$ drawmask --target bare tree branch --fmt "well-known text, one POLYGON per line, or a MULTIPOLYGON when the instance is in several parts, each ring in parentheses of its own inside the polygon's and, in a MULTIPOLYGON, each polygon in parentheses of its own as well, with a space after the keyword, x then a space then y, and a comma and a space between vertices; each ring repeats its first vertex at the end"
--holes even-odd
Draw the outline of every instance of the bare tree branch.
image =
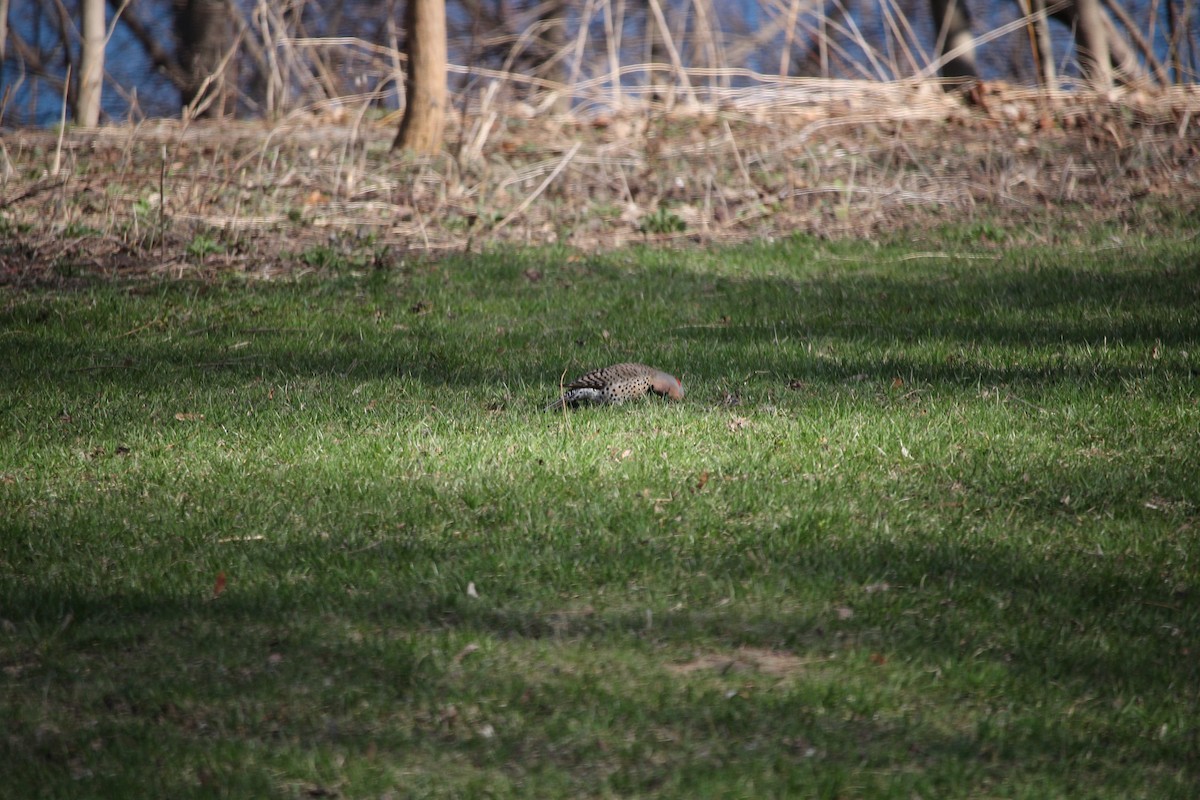
MULTIPOLYGON (((177 61, 165 50, 160 42, 142 21, 135 11, 137 0, 134 0, 121 18, 127 28, 142 46, 154 67, 165 75, 176 88, 183 89, 185 82, 185 77, 177 61)), ((109 6, 115 10, 122 6, 123 0, 108 0, 109 6)))

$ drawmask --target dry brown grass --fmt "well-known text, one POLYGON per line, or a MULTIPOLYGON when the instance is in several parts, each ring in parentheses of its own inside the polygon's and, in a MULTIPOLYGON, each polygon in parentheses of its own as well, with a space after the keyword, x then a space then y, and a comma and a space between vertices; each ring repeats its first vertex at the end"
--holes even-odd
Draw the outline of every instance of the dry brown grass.
POLYGON ((369 116, 365 99, 357 110, 342 102, 288 115, 278 122, 212 123, 165 121, 89 130, 9 132, 0 144, 0 281, 21 281, 62 263, 82 270, 169 272, 233 270, 264 276, 314 265, 298 256, 311 248, 356 249, 368 242, 380 259, 502 245, 562 244, 587 251, 649 241, 672 245, 706 245, 804 233, 828 237, 864 237, 926 227, 933 222, 983 220, 1017 229, 1032 219, 1121 220, 1143 201, 1195 208, 1200 192, 1200 92, 1193 86, 1152 93, 1054 94, 987 84, 971 106, 931 85, 791 80, 750 90, 729 90, 714 103, 562 116, 535 115, 530 106, 484 90, 450 125, 445 156, 421 161, 388 151, 396 120, 369 116))

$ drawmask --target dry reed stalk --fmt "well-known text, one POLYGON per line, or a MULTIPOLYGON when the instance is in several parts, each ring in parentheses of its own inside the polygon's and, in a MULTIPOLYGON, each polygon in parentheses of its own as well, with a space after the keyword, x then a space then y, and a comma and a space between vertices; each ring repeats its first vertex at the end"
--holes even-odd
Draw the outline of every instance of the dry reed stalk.
MULTIPOLYGON (((805 21, 800 23, 803 30, 822 43, 824 70, 828 71, 828 53, 830 49, 846 63, 854 65, 859 72, 859 78, 872 79, 871 74, 857 64, 856 58, 839 42, 837 36, 852 42, 857 37, 859 46, 865 49, 870 48, 869 44, 861 40, 861 34, 835 21, 829 21, 825 15, 824 6, 823 3, 819 17, 819 27, 805 21)), ((765 8, 774 13, 776 21, 755 38, 755 47, 762 47, 783 29, 785 23, 779 20, 785 19, 789 11, 788 0, 769 0, 765 8), (769 38, 764 38, 769 33, 769 38)), ((749 54, 739 54, 742 61, 749 54)))
MULTIPOLYGON (((704 52, 707 66, 714 68, 727 66, 724 56, 715 9, 711 6, 711 0, 692 0, 692 6, 696 15, 695 34, 699 41, 698 48, 704 52)), ((721 88, 727 88, 727 84, 723 84, 721 88)))
POLYGON ((876 50, 869 42, 860 29, 851 11, 839 0, 834 0, 834 4, 842 13, 842 17, 846 22, 846 27, 851 38, 862 51, 868 61, 871 68, 871 72, 863 70, 864 77, 886 81, 889 77, 879 60, 876 50))
MULTIPOLYGON (((740 37, 735 41, 731 41, 725 51, 724 65, 745 63, 751 55, 759 52, 783 32, 783 23, 777 13, 765 24, 752 34, 740 37)), ((763 5, 764 14, 777 9, 776 3, 787 0, 771 0, 763 5)))
POLYGON ((469 162, 481 159, 484 147, 499 114, 492 106, 500 84, 492 81, 486 88, 480 103, 479 117, 472 125, 470 132, 467 136, 467 144, 463 152, 463 159, 469 162))
POLYGON ((920 40, 910 23, 907 16, 896 0, 886 0, 882 5, 883 12, 887 20, 889 29, 897 41, 901 44, 908 68, 902 71, 893 63, 893 74, 897 77, 913 74, 918 71, 920 63, 925 63, 929 60, 929 56, 921 47, 920 40))
POLYGON ((623 25, 624 13, 624 0, 618 0, 619 13, 618 17, 619 23, 615 25, 610 0, 606 0, 603 4, 605 31, 605 38, 608 61, 608 71, 612 94, 611 105, 612 109, 620 109, 622 105, 619 58, 617 54, 620 50, 621 40, 621 29, 619 25, 623 25))
MULTIPOLYGON (((974 37, 973 41, 974 45, 985 44, 1008 35, 1018 30, 1027 24, 1026 18, 1020 17, 1001 26, 974 37)), ((916 73, 914 77, 920 79, 926 79, 934 77, 943 66, 954 58, 961 55, 967 51, 968 46, 963 45, 945 54, 939 58, 931 62, 924 68, 916 73)), ((1059 0, 1047 4, 1041 12, 1031 15, 1034 18, 1045 18, 1068 5, 1072 0, 1059 0)))
POLYGON ((1159 86, 1165 86, 1170 84, 1169 76, 1165 67, 1157 57, 1150 43, 1141 31, 1137 29, 1136 24, 1122 5, 1114 0, 1104 0, 1105 9, 1121 23, 1126 33, 1138 49, 1154 74, 1159 86))
MULTIPOLYGON (((169 165, 171 216, 151 252, 125 233, 57 241, 48 235, 32 247, 40 264, 67 257, 81 264, 107 263, 118 250, 145 254, 147 267, 209 272, 233 269, 267 275, 296 270, 298 252, 344 238, 351 249, 354 231, 371 230, 378 244, 434 253, 460 248, 486 230, 473 221, 480 208, 494 209, 504 223, 485 233, 495 241, 542 242, 548 230, 566 234, 565 243, 588 249, 613 247, 642 237, 637 225, 648 210, 664 204, 686 220, 688 229, 676 238, 716 243, 800 230, 830 235, 870 235, 874 230, 938 218, 935 208, 953 208, 965 216, 984 203, 1015 214, 1044 213, 1046 204, 1073 203, 1119 209, 1107 187, 1121 152, 1145 152, 1149 191, 1160 183, 1185 197, 1200 196, 1200 181, 1179 162, 1196 146, 1200 93, 1185 86, 1150 95, 1107 96, 1053 92, 1064 123, 1053 138, 1023 146, 1014 145, 1016 133, 1035 141, 1039 89, 989 86, 992 111, 966 111, 932 84, 909 80, 886 83, 790 78, 727 69, 689 69, 694 85, 709 85, 703 104, 662 116, 612 110, 608 69, 587 79, 580 95, 609 109, 595 120, 574 114, 549 126, 511 122, 502 83, 494 83, 460 121, 467 158, 403 162, 386 154, 388 122, 362 116, 377 91, 346 96, 361 107, 357 118, 330 117, 315 125, 312 114, 334 108, 328 99, 289 113, 264 133, 259 123, 148 122, 141 126, 61 133, 63 160, 84 146, 98 154, 116 148, 124 159, 101 216, 69 201, 76 192, 20 199, 20 186, 5 193, 16 202, 4 213, 35 222, 62 208, 81 224, 111 232, 136 219, 122 211, 153 192, 151 177, 169 165), (203 232, 238 242, 225 253, 202 259, 182 255, 191 236, 203 232), (548 188, 570 176, 553 203, 544 201, 548 188), (1133 114, 1115 114, 1113 102, 1128 102, 1133 114), (647 150, 646 124, 655 132, 654 152, 647 150), (146 156, 168 144, 169 159, 146 156), (722 78, 747 88, 718 90, 722 78), (947 119, 954 124, 953 143, 944 134, 947 119)), ((7 157, 19 168, 29 153, 53 150, 54 134, 18 131, 3 142, 7 157)), ((98 179, 82 159, 75 187, 98 179)), ((386 55, 380 53, 381 75, 387 76, 386 55)))
POLYGON ((780 58, 779 75, 784 78, 790 74, 791 54, 800 7, 801 0, 791 0, 784 26, 785 39, 780 58))
POLYGON ((659 0, 648 0, 649 6, 655 18, 656 23, 659 27, 660 36, 671 60, 677 81, 682 83, 688 105, 697 105, 698 101, 695 94, 675 44, 665 17, 662 10, 659 0))
POLYGON ((68 100, 68 89, 70 85, 71 65, 68 64, 63 85, 63 93, 61 107, 59 133, 50 170, 50 174, 56 176, 61 172, 61 159, 63 138, 66 130, 66 116, 68 100))
POLYGON ((595 10, 595 0, 586 0, 581 16, 578 33, 572 49, 572 65, 568 86, 574 86, 578 80, 582 66, 583 54, 588 38, 591 20, 595 10))

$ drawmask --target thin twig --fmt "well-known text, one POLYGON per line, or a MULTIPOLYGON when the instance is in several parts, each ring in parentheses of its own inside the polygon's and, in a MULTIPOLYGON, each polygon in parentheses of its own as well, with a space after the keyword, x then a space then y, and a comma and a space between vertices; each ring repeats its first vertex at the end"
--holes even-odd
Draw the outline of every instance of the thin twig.
POLYGON ((149 328, 157 324, 160 324, 164 321, 160 318, 155 318, 149 322, 120 334, 117 338, 123 338, 134 334, 149 328))
POLYGON ((66 70, 60 119, 60 125, 55 152, 52 164, 51 174, 57 176, 61 168, 61 156, 63 140, 65 134, 66 118, 66 114, 71 74, 71 65, 68 64, 66 70))
POLYGON ((54 180, 46 180, 33 185, 9 198, 0 200, 0 209, 6 208, 21 201, 45 192, 61 187, 70 182, 70 178, 65 178, 54 180))
POLYGON ((663 43, 666 48, 678 80, 681 81, 689 104, 696 105, 698 101, 681 58, 672 37, 660 4, 657 0, 649 0, 650 8, 659 27, 663 43))
POLYGON ((504 227, 516 217, 523 213, 544 191, 549 185, 562 171, 575 155, 582 145, 582 141, 576 141, 567 154, 563 157, 555 168, 535 191, 531 194, 513 211, 493 227, 490 233, 494 234, 504 227))

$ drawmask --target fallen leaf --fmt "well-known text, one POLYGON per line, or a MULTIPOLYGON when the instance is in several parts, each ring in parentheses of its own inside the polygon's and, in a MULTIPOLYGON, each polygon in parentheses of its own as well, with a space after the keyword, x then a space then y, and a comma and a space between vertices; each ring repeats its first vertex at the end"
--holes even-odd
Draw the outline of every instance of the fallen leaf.
POLYGON ((534 268, 528 268, 523 273, 525 278, 532 283, 536 283, 542 279, 542 273, 538 270, 534 268))
POLYGON ((227 585, 227 581, 226 574, 221 570, 217 575, 214 584, 212 594, 213 599, 220 597, 225 590, 227 585))
POLYGON ((871 594, 888 591, 892 588, 888 582, 879 582, 865 585, 864 590, 867 594, 871 594))
POLYGON ((728 429, 732 432, 738 432, 749 425, 749 420, 744 417, 732 417, 728 424, 728 429))
POLYGON ((836 613, 839 620, 848 620, 854 617, 854 611, 850 608, 845 606, 841 606, 836 608, 836 613))
POLYGON ((899 376, 893 379, 891 385, 892 389, 899 389, 904 386, 904 382, 899 376))
POLYGON ((204 415, 195 413, 185 412, 179 412, 174 415, 174 418, 179 421, 196 421, 204 419, 204 415))
POLYGON ((453 657, 452 662, 455 664, 459 664, 468 656, 480 650, 480 646, 476 643, 470 643, 463 648, 453 657))
POLYGON ((886 664, 886 658, 882 655, 878 653, 872 653, 869 658, 872 663, 876 665, 882 665, 886 664))
POLYGON ((477 591, 476 587, 473 581, 468 583, 467 590, 467 595, 472 598, 478 599, 479 595, 477 591))
POLYGON ((700 475, 694 490, 696 492, 703 490, 709 479, 709 472, 705 469, 700 475))

